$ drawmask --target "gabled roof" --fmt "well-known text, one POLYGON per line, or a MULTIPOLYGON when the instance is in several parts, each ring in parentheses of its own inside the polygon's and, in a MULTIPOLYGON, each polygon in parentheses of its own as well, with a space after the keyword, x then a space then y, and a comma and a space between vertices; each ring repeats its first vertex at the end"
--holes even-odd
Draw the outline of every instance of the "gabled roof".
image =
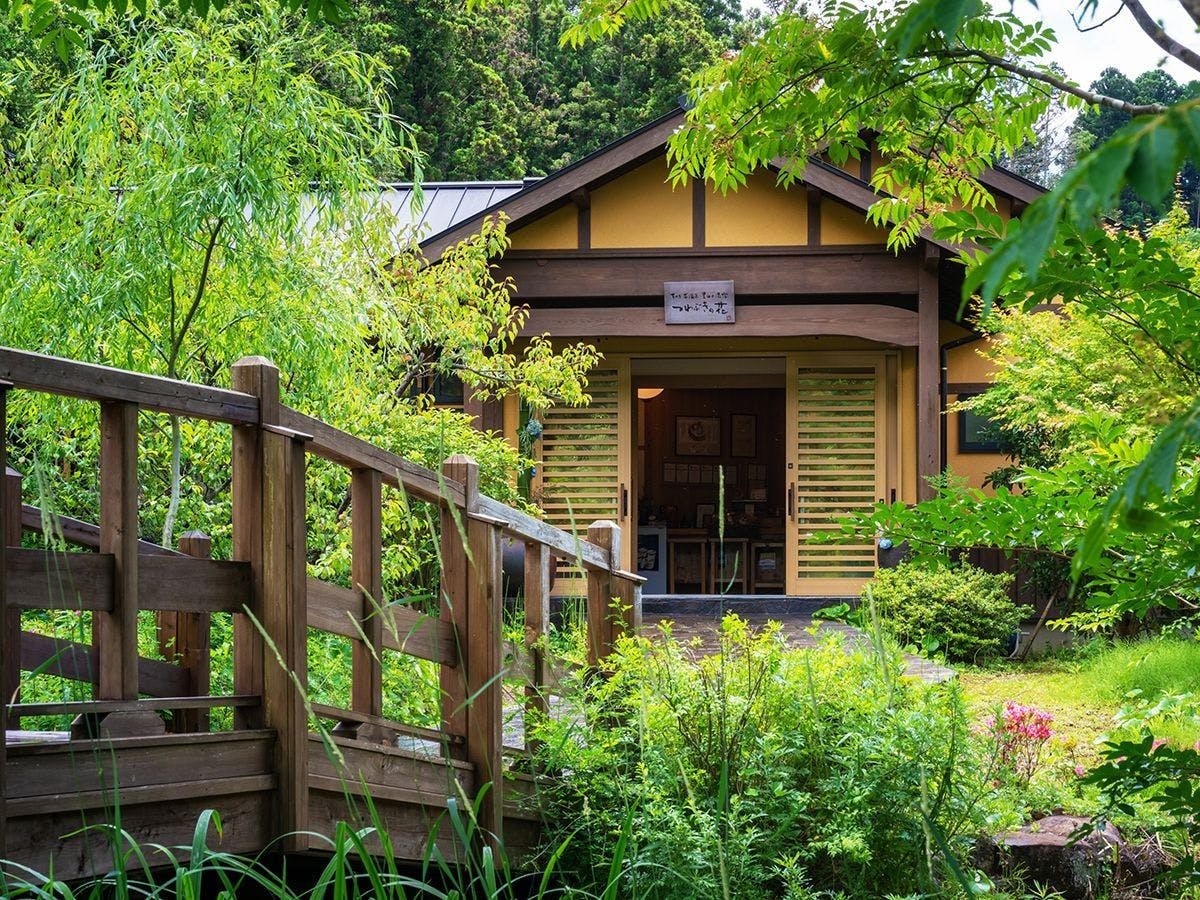
MULTIPOLYGON (((446 249, 477 231, 483 219, 502 210, 509 216, 511 229, 564 203, 576 192, 620 169, 662 151, 669 137, 683 124, 686 110, 678 108, 568 166, 537 180, 498 183, 506 185, 521 185, 518 190, 497 197, 491 204, 465 216, 456 216, 443 227, 420 241, 428 261, 436 261, 446 249)), ((809 159, 802 178, 803 182, 863 212, 880 198, 869 184, 840 168, 814 157, 809 159)), ((992 166, 979 177, 984 185, 1023 203, 1029 203, 1045 192, 1045 188, 1002 168, 992 166)), ((958 249, 926 232, 922 236, 926 241, 950 250, 958 249)), ((772 167, 778 169, 787 164, 787 160, 781 158, 772 161, 772 167)))

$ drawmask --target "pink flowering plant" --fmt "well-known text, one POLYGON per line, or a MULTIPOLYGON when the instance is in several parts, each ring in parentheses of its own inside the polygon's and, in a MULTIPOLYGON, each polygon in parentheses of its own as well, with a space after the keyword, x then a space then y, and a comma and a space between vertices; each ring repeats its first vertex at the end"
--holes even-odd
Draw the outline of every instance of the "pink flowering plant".
POLYGON ((985 720, 985 732, 994 743, 994 757, 997 767, 1026 786, 1042 766, 1047 745, 1054 734, 1051 725, 1054 719, 1050 713, 1009 700, 1005 703, 1002 709, 985 720))

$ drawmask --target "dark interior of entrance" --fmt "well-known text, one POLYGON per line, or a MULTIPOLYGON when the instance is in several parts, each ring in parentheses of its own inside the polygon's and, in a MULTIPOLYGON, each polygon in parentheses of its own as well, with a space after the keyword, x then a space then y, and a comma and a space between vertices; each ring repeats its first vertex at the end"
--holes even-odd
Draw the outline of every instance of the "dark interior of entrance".
POLYGON ((784 427, 785 390, 781 387, 701 387, 638 387, 638 573, 647 578, 644 594, 701 595, 784 594, 784 555, 785 454, 784 427))

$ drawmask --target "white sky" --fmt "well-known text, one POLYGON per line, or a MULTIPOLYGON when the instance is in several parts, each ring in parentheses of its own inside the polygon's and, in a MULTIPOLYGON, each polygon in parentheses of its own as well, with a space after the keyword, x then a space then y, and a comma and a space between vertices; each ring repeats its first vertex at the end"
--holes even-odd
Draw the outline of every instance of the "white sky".
MULTIPOLYGON (((1132 78, 1147 70, 1161 65, 1179 81, 1186 82, 1200 76, 1173 58, 1167 57, 1139 28, 1128 11, 1123 9, 1120 0, 1099 0, 1097 15, 1082 22, 1085 27, 1102 22, 1120 8, 1121 12, 1111 21, 1087 33, 1080 33, 1072 19, 1072 13, 1078 11, 1081 4, 1076 0, 1011 0, 1015 14, 1026 20, 1044 20, 1055 32, 1058 40, 1051 58, 1060 64, 1072 79, 1086 87, 1107 67, 1116 67, 1132 78)), ((1176 0, 1142 0, 1148 11, 1162 22, 1173 37, 1200 51, 1200 37, 1195 26, 1176 0)), ((743 0, 744 8, 762 7, 761 0, 743 0)), ((996 7, 1008 4, 1009 0, 989 0, 996 7)))
MULTIPOLYGON (((1099 0, 1097 13, 1081 22, 1086 27, 1099 24, 1120 9, 1115 18, 1089 32, 1080 33, 1071 16, 1079 10, 1079 4, 1070 0, 1043 0, 1036 7, 1028 0, 1015 0, 1014 10, 1019 17, 1031 21, 1041 19, 1054 30, 1058 40, 1050 59, 1060 64, 1072 79, 1086 87, 1107 67, 1116 67, 1132 78, 1151 68, 1163 67, 1181 82, 1190 81, 1200 75, 1166 54, 1144 34, 1119 0, 1099 0)), ((1168 33, 1186 45, 1200 49, 1200 39, 1195 25, 1176 0, 1144 0, 1145 8, 1164 25, 1168 33)))

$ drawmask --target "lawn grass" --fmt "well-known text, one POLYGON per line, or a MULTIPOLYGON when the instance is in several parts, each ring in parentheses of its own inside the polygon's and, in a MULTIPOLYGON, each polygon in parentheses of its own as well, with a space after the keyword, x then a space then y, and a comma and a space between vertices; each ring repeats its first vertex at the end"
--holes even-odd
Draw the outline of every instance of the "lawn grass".
POLYGON ((1008 699, 1051 712, 1056 733, 1075 738, 1082 759, 1095 756, 1094 746, 1106 735, 1136 733, 1137 726, 1119 727, 1116 717, 1123 707, 1151 706, 1165 695, 1192 695, 1175 709, 1155 716, 1148 722, 1154 734, 1177 746, 1190 747, 1200 738, 1200 641, 1170 638, 1115 642, 1096 642, 1025 663, 1005 662, 986 668, 960 669, 960 681, 972 712, 982 719, 1008 699))

